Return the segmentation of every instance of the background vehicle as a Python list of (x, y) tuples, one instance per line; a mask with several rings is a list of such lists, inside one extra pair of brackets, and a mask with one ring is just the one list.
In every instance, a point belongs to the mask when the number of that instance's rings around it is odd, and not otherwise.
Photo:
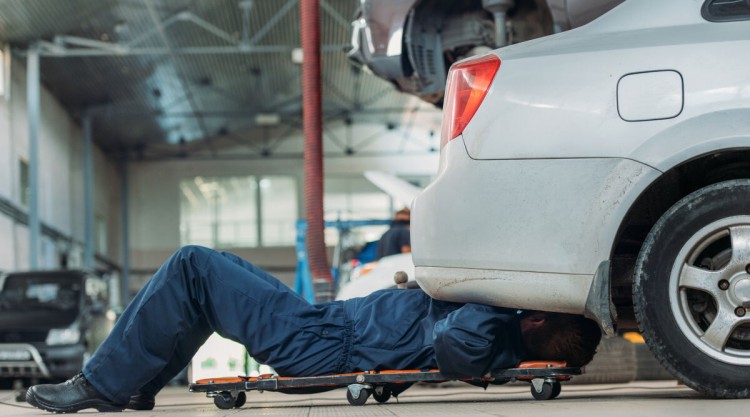
[(351, 298), (365, 296), (375, 291), (388, 288), (395, 288), (394, 278), (394, 274), (399, 271), (405, 272), (410, 279), (410, 283), (415, 284), (414, 277), (414, 266), (411, 257), (411, 253), (403, 253), (384, 257), (378, 261), (360, 265), (353, 269), (347, 280), (340, 288), (336, 295), (336, 300), (345, 300)]
[(14, 380), (21, 380), (26, 384), (31, 381), (46, 380), (57, 381), (67, 379), (80, 371), (84, 362), (109, 333), (114, 322), (114, 313), (108, 313), (108, 286), (104, 280), (81, 271), (47, 271), (35, 272), (11, 273), (0, 277), (0, 380), (4, 388), (10, 388)]
[(750, 185), (750, 75), (742, 69), (750, 66), (750, 4), (746, 1), (629, 0), (593, 22), (577, 29), (501, 49), (454, 65), (450, 72), (444, 112), (441, 163), (436, 180), (416, 199), (412, 212), (412, 245), (418, 283), (435, 298), (583, 314), (598, 321), (607, 332), (638, 325), (650, 348), (669, 371), (689, 386), (715, 397), (750, 397)]
[(400, 0), (396, 1), (362, 0), (359, 14), (353, 24), (352, 50), (348, 54), (353, 61), (364, 65), (376, 75), (392, 82), (399, 90), (410, 93), (437, 105), (442, 105), (446, 75), (450, 65), (461, 59), (499, 47), (529, 40), (585, 24), (624, 0), (473, 0), (451, 1), (429, 0)]

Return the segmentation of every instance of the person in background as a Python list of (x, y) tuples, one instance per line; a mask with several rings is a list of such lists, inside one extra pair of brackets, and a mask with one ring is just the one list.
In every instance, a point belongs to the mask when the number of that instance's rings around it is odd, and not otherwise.
[(407, 253), (411, 252), (410, 234), (410, 211), (407, 207), (396, 212), (396, 213), (388, 231), (385, 232), (378, 242), (377, 249), (377, 259), (387, 256), (402, 253)]

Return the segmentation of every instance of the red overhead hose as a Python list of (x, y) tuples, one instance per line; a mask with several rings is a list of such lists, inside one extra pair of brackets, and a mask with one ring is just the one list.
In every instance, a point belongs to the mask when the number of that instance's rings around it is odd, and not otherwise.
[(303, 106), (305, 208), (307, 225), (306, 246), (315, 291), (316, 301), (326, 301), (332, 298), (332, 277), (328, 260), (324, 237), (323, 194), (322, 101), (320, 50), (320, 13), (319, 0), (300, 0), (301, 40), (303, 53), (302, 74)]

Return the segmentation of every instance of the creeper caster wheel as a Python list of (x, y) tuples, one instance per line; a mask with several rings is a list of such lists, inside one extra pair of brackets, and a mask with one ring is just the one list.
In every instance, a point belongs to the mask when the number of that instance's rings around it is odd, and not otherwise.
[(239, 392), (234, 402), (234, 408), (241, 408), (246, 402), (247, 396), (245, 392)]
[(557, 381), (543, 381), (533, 380), (531, 386), (530, 390), (533, 397), (537, 400), (548, 400), (556, 398), (560, 394), (561, 390), (561, 384)]
[(214, 403), (218, 409), (227, 410), (234, 408), (239, 408), (243, 406), (246, 402), (247, 397), (245, 392), (238, 392), (236, 398), (233, 397), (229, 391), (223, 391), (214, 395)]
[(386, 386), (382, 386), (384, 387), (379, 387), (375, 388), (372, 394), (374, 399), (379, 403), (385, 403), (391, 398), (392, 394), (391, 389)]
[(218, 409), (226, 410), (230, 409), (234, 407), (235, 401), (231, 395), (228, 391), (223, 391), (214, 396), (214, 403)]
[(553, 381), (552, 399), (554, 399), (558, 397), (560, 395), (561, 391), (561, 386), (560, 382), (556, 381), (554, 383)]
[[(350, 404), (356, 406), (360, 406), (365, 404), (371, 394), (371, 390), (367, 388), (363, 388), (356, 386), (358, 384), (353, 384), (348, 387), (347, 392), (347, 399)], [(355, 395), (357, 396), (355, 399)]]

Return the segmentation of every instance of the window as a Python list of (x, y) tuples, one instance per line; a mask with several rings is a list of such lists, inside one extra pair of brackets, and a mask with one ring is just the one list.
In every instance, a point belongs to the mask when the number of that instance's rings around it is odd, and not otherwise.
[(0, 47), (0, 97), (3, 97), (5, 95), (6, 83), (6, 73), (5, 75), (6, 67), (6, 52), (4, 48)]
[(181, 244), (197, 244), (212, 247), (255, 247), (258, 243), (256, 194), (257, 183), (254, 177), (231, 177), (219, 178), (197, 177), (181, 182)]
[(294, 177), (276, 176), (259, 177), (253, 176), (244, 177), (223, 177), (219, 178), (197, 177), (181, 181), (181, 214), (180, 228), (182, 245), (197, 244), (217, 248), (275, 246), (293, 246), (295, 241), (295, 223), (298, 217), (298, 203), (296, 183)]
[[(390, 197), (363, 177), (328, 177), (325, 181), (325, 187), (324, 208), (326, 221), (349, 220), (389, 219), (392, 214), (392, 202)], [(375, 241), (387, 230), (387, 226), (370, 226), (357, 229), (363, 241)], [(326, 245), (335, 245), (339, 240), (335, 229), (326, 228)]]
[(391, 202), (390, 197), (363, 177), (330, 177), (325, 179), (325, 219), (333, 221), (338, 219), (347, 220), (381, 219), (389, 217), (391, 212)]
[[(1, 292), (9, 310), (22, 310), (27, 311), (53, 308), (53, 310), (73, 310), (78, 307), (81, 289), (80, 281), (68, 276), (41, 275), (37, 276), (25, 275), (9, 275)], [(50, 316), (47, 320), (52, 320), (56, 316)]]
[(261, 238), (262, 246), (294, 246), (296, 232), (295, 225), (298, 218), (298, 196), (296, 182), (293, 177), (271, 176), (264, 176), (259, 180), (261, 215)]
[(750, 0), (706, 0), (702, 9), (702, 14), (705, 19), (716, 22), (733, 21), (746, 20), (750, 19)]
[(19, 184), (20, 200), (22, 205), (28, 207), (30, 198), (29, 169), (29, 164), (23, 159), (19, 159)]
[(96, 215), (95, 218), (94, 233), (95, 245), (94, 245), (96, 252), (102, 254), (106, 254), (108, 249), (107, 225), (106, 220), (102, 215)]

